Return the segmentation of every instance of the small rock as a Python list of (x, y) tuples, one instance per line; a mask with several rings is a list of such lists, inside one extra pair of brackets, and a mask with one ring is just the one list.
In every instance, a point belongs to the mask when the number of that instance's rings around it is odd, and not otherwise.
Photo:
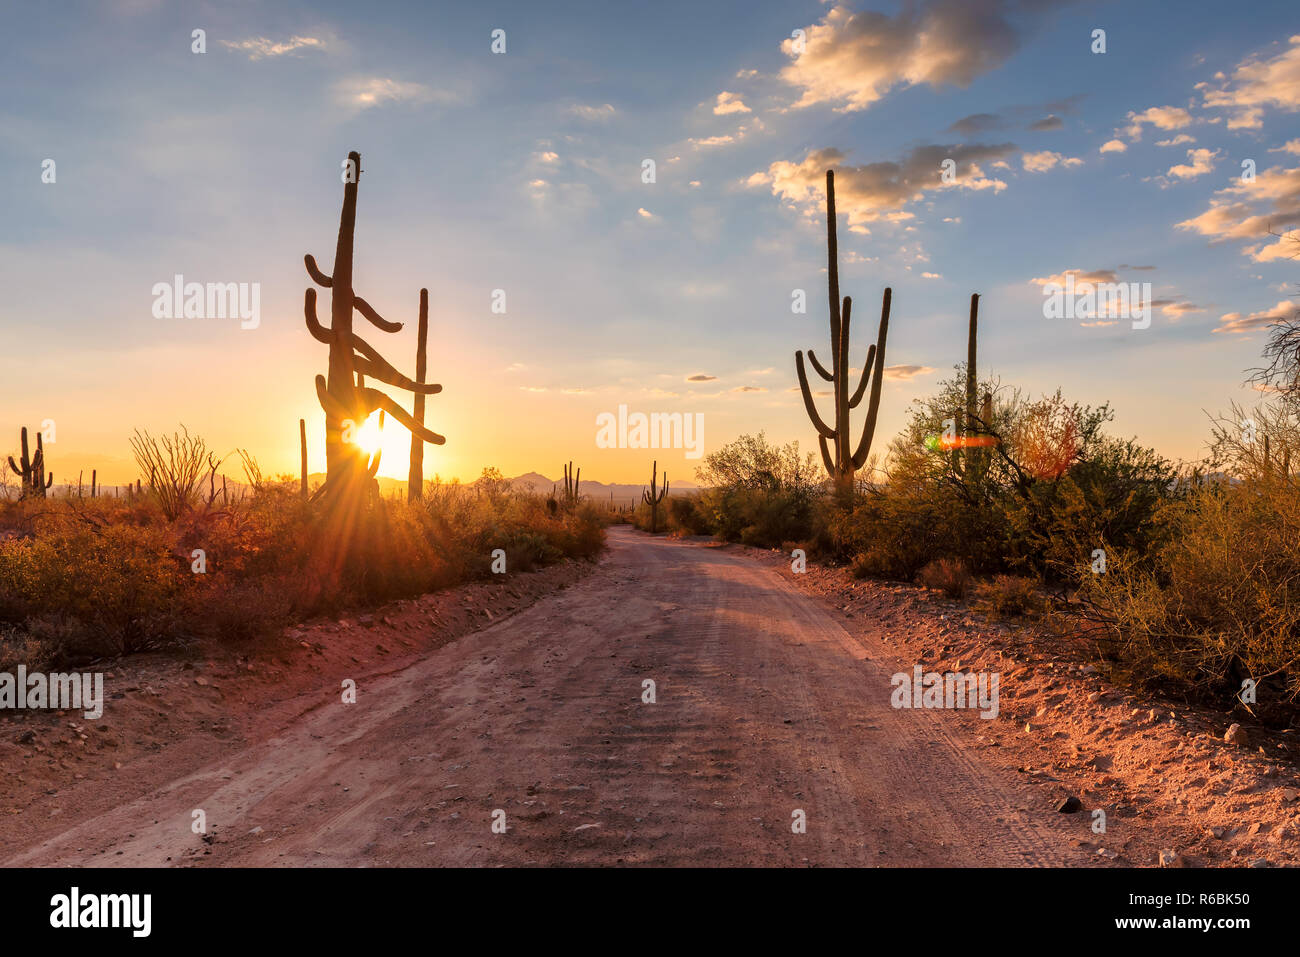
[(1213, 826), (1208, 829), (1208, 833), (1214, 838), (1218, 840), (1222, 840), (1226, 833), (1226, 828), (1219, 826)]
[(1159, 866), (1163, 868), (1173, 868), (1186, 866), (1180, 855), (1172, 850), (1164, 850), (1159, 852), (1158, 857)]
[(1072, 814), (1078, 812), (1082, 807), (1082, 803), (1076, 796), (1070, 795), (1060, 802), (1056, 808), (1058, 813)]
[(1280, 793), (1283, 801), (1289, 803), (1296, 801), (1299, 796), (1300, 798), (1300, 791), (1294, 788), (1282, 788)]
[(1270, 865), (1267, 860), (1263, 858), (1257, 858), (1250, 861), (1249, 866), (1252, 868), (1266, 868)]
[(195, 684), (202, 686), (206, 686), (208, 683), (207, 679), (201, 676), (194, 678)]

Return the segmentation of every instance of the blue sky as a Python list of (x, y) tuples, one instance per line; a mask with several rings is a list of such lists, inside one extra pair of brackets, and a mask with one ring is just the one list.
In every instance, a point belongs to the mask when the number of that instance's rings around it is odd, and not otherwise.
[[(1116, 407), (1116, 429), (1178, 458), (1199, 455), (1207, 433), (1206, 413), (1255, 396), (1240, 386), (1256, 361), (1269, 317), (1291, 308), (1300, 274), (1267, 233), (1300, 226), (1300, 14), (1293, 3), (1054, 3), (1044, 2), (530, 4), (136, 3), (14, 5), (0, 44), (0, 186), (5, 295), (0, 301), (0, 445), (16, 446), (18, 426), (56, 420), (59, 440), (47, 456), (59, 476), (98, 467), (111, 483), (134, 476), (126, 440), (134, 427), (168, 432), (182, 421), (220, 451), (247, 447), (269, 472), (295, 469), (298, 417), (307, 417), (313, 470), (324, 466), (313, 378), (327, 358), (302, 325), (303, 252), (330, 268), (342, 193), (338, 167), (350, 148), (362, 152), (355, 288), (389, 318), (410, 323), (403, 333), (368, 337), (398, 367), (412, 370), (418, 289), (431, 290), (430, 377), (445, 387), (428, 405), (428, 422), (449, 441), (426, 455), (426, 471), (471, 478), (484, 466), (555, 474), (572, 457), (593, 480), (641, 481), (649, 452), (595, 448), (595, 415), (618, 408), (704, 414), (706, 452), (747, 431), (816, 448), (793, 375), (794, 350), (827, 347), (821, 176), (837, 168), (843, 293), (855, 296), (855, 363), (873, 339), (881, 289), (895, 290), (878, 447), (901, 426), (907, 406), (964, 357), (967, 297), (982, 293), (981, 365), (1034, 394), (1063, 388), (1068, 399)], [(1041, 282), (1068, 271), (1152, 284), (1158, 307), (1148, 330), (1043, 318)], [(260, 282), (261, 324), (153, 317), (151, 286), (178, 273), (195, 282)], [(404, 437), (389, 425), (384, 473), (405, 475)], [(660, 466), (685, 479), (697, 465), (679, 451), (659, 451)], [(936, 157), (957, 156), (958, 183), (942, 187)], [(807, 290), (808, 314), (790, 313), (794, 288)], [(492, 289), (506, 290), (507, 314), (490, 313)], [(506, 53), (490, 52), (492, 30), (506, 30)], [(1255, 160), (1257, 181), (1241, 183), (1241, 160)], [(191, 53), (193, 29), (206, 31), (206, 54)], [(42, 183), (43, 160), (56, 160), (57, 182)], [(641, 182), (644, 159), (656, 161), (656, 183)], [(1096, 28), (1106, 30), (1106, 53), (1091, 52)]]

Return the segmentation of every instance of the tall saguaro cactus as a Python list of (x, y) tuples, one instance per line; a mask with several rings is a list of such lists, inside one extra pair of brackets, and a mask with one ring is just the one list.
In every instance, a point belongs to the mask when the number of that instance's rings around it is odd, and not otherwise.
[[(826, 176), (829, 298), (831, 343), (831, 369), (826, 369), (809, 349), (808, 357), (816, 372), (833, 387), (834, 405), (834, 425), (828, 425), (818, 413), (805, 369), (802, 351), (796, 352), (796, 367), (806, 410), (817, 431), (824, 465), (842, 499), (851, 500), (854, 487), (854, 473), (864, 465), (870, 452), (879, 410), (892, 290), (887, 287), (884, 291), (877, 343), (869, 347), (857, 389), (851, 395), (849, 389), (849, 364), (851, 297), (845, 296), (840, 306), (836, 217), (833, 170), (828, 170)], [(863, 400), (869, 380), (870, 388), (866, 419), (856, 449), (852, 444), (850, 414)], [(833, 443), (834, 455), (828, 443)]]
[(21, 478), (21, 498), (35, 497), (44, 498), (53, 481), (52, 473), (47, 477), (44, 470), (44, 457), (42, 435), (38, 430), (36, 437), (36, 452), (34, 457), (29, 457), (28, 431), (26, 427), (21, 427), (21, 458), (17, 464), (11, 454), (8, 458), (10, 469)]
[(663, 485), (661, 491), (656, 492), (657, 476), (657, 460), (654, 460), (652, 472), (652, 481), (648, 490), (643, 490), (643, 501), (651, 507), (651, 526), (650, 530), (652, 534), (657, 533), (657, 513), (659, 504), (663, 502), (668, 492), (669, 485), (666, 473), (663, 478)]
[[(428, 306), (428, 288), (422, 288), (420, 292), (420, 301), (418, 325), (416, 363), (416, 384), (424, 385), (427, 369)], [(422, 499), (423, 485), (423, 463), (424, 441), (418, 434), (412, 432), (408, 478), (408, 501), (417, 501)], [(417, 423), (423, 428), (425, 411), (425, 394), (416, 392), (413, 402), (413, 415)]]
[(990, 462), (990, 455), (980, 436), (992, 427), (992, 394), (986, 391), (977, 410), (978, 381), (977, 364), (977, 350), (979, 294), (972, 294), (970, 300), (965, 389), (965, 416), (961, 431), (964, 443), (952, 451), (953, 472), (957, 475), (979, 480), (987, 473)]
[(316, 289), (308, 288), (305, 295), (305, 319), (312, 337), (329, 346), (328, 377), (316, 375), (316, 391), (326, 416), (326, 496), (334, 501), (343, 497), (356, 502), (369, 486), (366, 454), (355, 444), (348, 440), (375, 409), (382, 409), (423, 441), (443, 445), (445, 437), (429, 430), (382, 391), (364, 386), (364, 376), (421, 396), (439, 393), (442, 385), (420, 383), (403, 376), (366, 341), (352, 331), (354, 309), (382, 332), (398, 332), (403, 324), (384, 320), (353, 288), (353, 255), (357, 194), (361, 168), (359, 152), (349, 152), (342, 210), (332, 276), (323, 273), (310, 253), (304, 257), (307, 273), (318, 285), (331, 290), (331, 325), (326, 329), (316, 317)]

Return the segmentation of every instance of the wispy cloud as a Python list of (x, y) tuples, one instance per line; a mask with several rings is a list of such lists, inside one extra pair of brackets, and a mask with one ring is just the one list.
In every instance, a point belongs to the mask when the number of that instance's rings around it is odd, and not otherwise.
[(1279, 320), (1293, 316), (1298, 312), (1296, 303), (1283, 299), (1271, 308), (1246, 315), (1234, 312), (1225, 314), (1221, 317), (1221, 325), (1213, 330), (1214, 333), (1242, 334), (1264, 328)]
[(407, 103), (415, 105), (455, 102), (459, 97), (448, 92), (438, 90), (421, 83), (394, 79), (389, 77), (356, 75), (337, 81), (333, 89), (336, 102), (343, 106), (360, 110), (392, 103)]
[(286, 40), (278, 41), (260, 36), (256, 36), (237, 41), (221, 41), (226, 47), (246, 53), (250, 60), (255, 60), (286, 55), (296, 55), (305, 50), (323, 51), (329, 46), (324, 39), (316, 37), (293, 36)]
[(739, 94), (723, 91), (718, 94), (713, 109), (713, 114), (724, 115), (738, 113), (751, 113), (750, 108), (745, 105)]

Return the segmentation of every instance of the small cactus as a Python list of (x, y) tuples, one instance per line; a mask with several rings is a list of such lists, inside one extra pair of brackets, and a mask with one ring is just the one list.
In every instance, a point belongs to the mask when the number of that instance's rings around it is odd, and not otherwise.
[(580, 467), (574, 473), (572, 460), (564, 468), (564, 488), (563, 506), (566, 511), (573, 511), (577, 506), (579, 499), (579, 485)]
[(21, 451), (20, 464), (15, 462), (12, 456), (8, 456), (8, 462), (12, 471), (21, 478), (21, 498), (33, 497), (44, 498), (53, 481), (52, 473), (47, 477), (44, 470), (44, 458), (42, 436), (38, 431), (36, 438), (36, 452), (34, 457), (29, 458), (28, 430), (25, 426), (21, 430)]
[(662, 489), (656, 493), (657, 475), (657, 461), (655, 459), (652, 472), (652, 480), (649, 490), (643, 490), (643, 502), (649, 505), (651, 510), (651, 525), (650, 530), (652, 534), (657, 533), (657, 513), (659, 504), (663, 502), (668, 492), (669, 485), (666, 472), (663, 479)]

